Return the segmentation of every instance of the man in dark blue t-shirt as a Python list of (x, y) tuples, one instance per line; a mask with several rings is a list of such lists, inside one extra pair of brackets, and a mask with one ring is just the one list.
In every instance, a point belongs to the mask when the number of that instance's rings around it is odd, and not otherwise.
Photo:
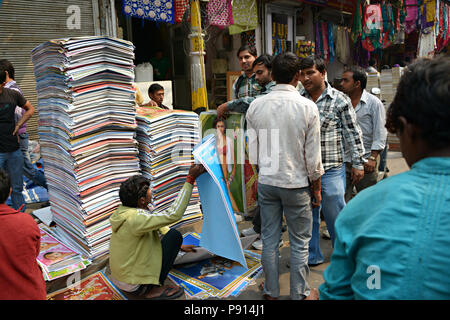
[[(0, 167), (8, 172), (11, 180), (12, 191), (11, 195), (12, 205), (13, 209), (25, 211), (25, 204), (22, 192), (23, 190), (23, 158), (19, 143), (18, 134), (19, 128), (31, 117), (34, 112), (34, 107), (18, 92), (14, 90), (5, 88), (6, 78), (6, 73), (4, 68), (0, 67)], [(14, 116), (16, 105), (26, 110), (22, 118), (16, 123)]]

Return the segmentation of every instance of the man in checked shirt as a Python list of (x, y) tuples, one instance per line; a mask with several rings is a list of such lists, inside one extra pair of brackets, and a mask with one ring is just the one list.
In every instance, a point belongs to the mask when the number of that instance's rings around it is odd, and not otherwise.
[(312, 266), (323, 263), (324, 259), (320, 247), (320, 211), (322, 210), (331, 239), (333, 245), (335, 237), (334, 224), (339, 213), (345, 205), (345, 191), (346, 177), (344, 161), (344, 140), (349, 145), (352, 159), (351, 180), (354, 185), (364, 177), (364, 149), (361, 130), (357, 123), (355, 111), (349, 98), (343, 93), (335, 89), (326, 81), (326, 71), (324, 61), (317, 57), (310, 56), (302, 60), (300, 66), (300, 80), (304, 88), (300, 89), (300, 94), (316, 103), (320, 115), (321, 131), (321, 147), (322, 161), (325, 172), (321, 180), (322, 202), (321, 207), (313, 208), (313, 222), (312, 237), (309, 244), (309, 259), (308, 264)]

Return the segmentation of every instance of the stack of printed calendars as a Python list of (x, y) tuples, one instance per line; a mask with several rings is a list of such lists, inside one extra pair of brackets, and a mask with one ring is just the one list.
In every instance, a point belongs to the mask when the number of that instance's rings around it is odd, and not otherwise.
[(137, 142), (135, 138), (136, 121), (135, 94), (132, 84), (134, 79), (133, 69), (134, 47), (131, 42), (107, 37), (84, 37), (48, 41), (33, 49), (32, 53), (38, 101), (39, 135), (53, 219), (57, 225), (59, 235), (88, 258), (95, 259), (109, 252), (109, 241), (111, 233), (110, 216), (120, 203), (118, 192), (122, 182), (132, 175), (139, 174), (139, 164)]
[[(190, 167), (194, 160), (192, 153), (193, 148), (199, 141), (199, 116), (194, 112), (179, 110), (168, 110), (152, 107), (143, 107), (138, 109), (137, 121), (138, 125), (137, 132), (137, 139), (139, 143), (139, 155), (142, 175), (151, 181), (152, 201), (150, 205), (156, 214), (169, 208), (174, 201), (185, 182)], [(175, 228), (201, 220), (202, 216), (200, 208), (200, 201), (197, 186), (194, 187), (190, 202), (181, 220), (171, 226)]]

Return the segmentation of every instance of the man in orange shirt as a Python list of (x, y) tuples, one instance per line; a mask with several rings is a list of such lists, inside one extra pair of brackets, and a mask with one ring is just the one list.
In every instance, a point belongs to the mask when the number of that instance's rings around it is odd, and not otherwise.
[(40, 252), (40, 232), (36, 223), (30, 215), (26, 213), (20, 212), (6, 205), (5, 203), (11, 192), (11, 185), (9, 176), (5, 171), (0, 169), (0, 267), (0, 300), (46, 300), (46, 286), (41, 269), (38, 265), (36, 259)]

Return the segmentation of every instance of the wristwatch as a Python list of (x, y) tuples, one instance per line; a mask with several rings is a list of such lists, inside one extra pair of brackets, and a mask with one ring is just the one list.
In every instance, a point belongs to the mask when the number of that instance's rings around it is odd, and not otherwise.
[(368, 160), (375, 161), (376, 161), (376, 158), (374, 156), (370, 156), (369, 155)]

